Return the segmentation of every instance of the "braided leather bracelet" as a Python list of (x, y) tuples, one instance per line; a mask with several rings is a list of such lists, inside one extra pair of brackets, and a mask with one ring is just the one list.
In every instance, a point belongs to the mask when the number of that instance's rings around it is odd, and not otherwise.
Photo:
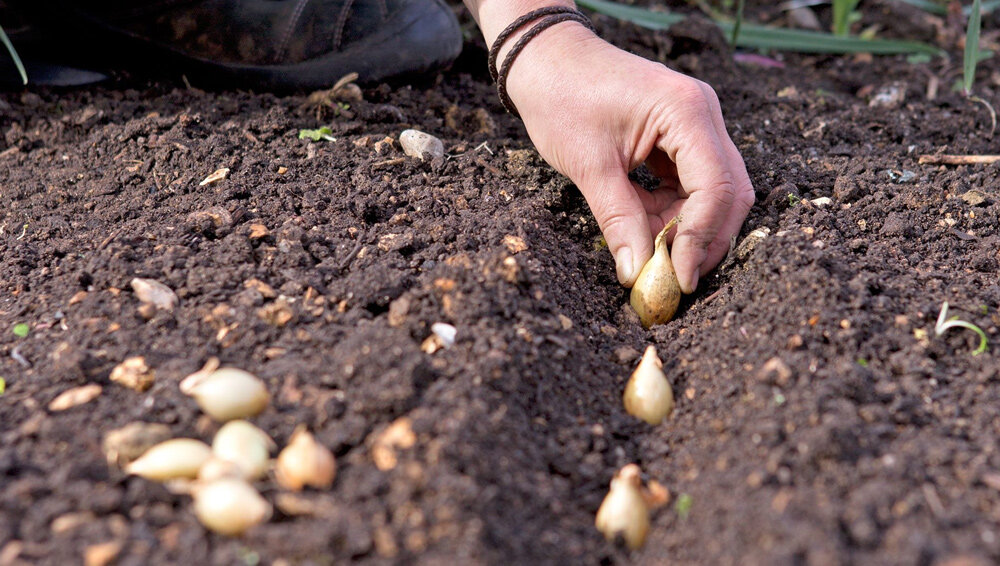
[[(561, 22), (570, 21), (577, 21), (596, 33), (594, 26), (588, 18), (580, 11), (570, 7), (548, 7), (532, 11), (518, 18), (504, 29), (497, 37), (490, 50), (488, 61), (490, 75), (497, 84), (498, 95), (503, 106), (512, 114), (519, 117), (519, 113), (507, 92), (506, 82), (509, 71), (515, 59), (529, 42), (546, 29)], [(529, 30), (521, 36), (508, 53), (498, 71), (496, 64), (500, 49), (505, 42), (518, 30), (526, 24), (539, 18), (543, 18)]]

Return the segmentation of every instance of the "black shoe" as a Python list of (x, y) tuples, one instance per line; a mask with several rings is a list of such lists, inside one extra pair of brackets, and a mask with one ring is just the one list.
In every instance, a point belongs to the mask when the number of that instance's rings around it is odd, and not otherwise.
[(62, 2), (46, 2), (46, 20), (60, 24), (55, 39), (56, 50), (78, 50), (83, 46), (100, 48), (92, 56), (105, 57), (126, 55), (145, 69), (167, 63), (199, 83), (262, 89), (309, 89), (328, 88), (340, 77), (356, 71), (362, 83), (425, 73), (447, 65), (457, 57), (462, 47), (461, 32), (453, 12), (440, 0), (74, 0)]

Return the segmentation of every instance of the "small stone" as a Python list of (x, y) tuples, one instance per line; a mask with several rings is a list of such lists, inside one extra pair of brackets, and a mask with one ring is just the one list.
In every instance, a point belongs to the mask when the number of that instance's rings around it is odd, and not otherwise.
[(758, 244), (764, 240), (770, 233), (770, 228), (765, 227), (751, 231), (736, 247), (733, 253), (735, 258), (742, 261), (749, 257)]
[(503, 243), (512, 254), (515, 254), (526, 250), (528, 246), (522, 238), (512, 235), (505, 235), (503, 239)]
[(619, 364), (630, 364), (640, 357), (640, 352), (634, 348), (629, 346), (621, 346), (615, 349), (615, 358)]
[(764, 363), (757, 375), (758, 379), (765, 382), (770, 382), (780, 386), (786, 385), (793, 375), (791, 369), (784, 361), (777, 357), (773, 357)]
[(410, 299), (407, 297), (400, 297), (390, 302), (388, 313), (388, 322), (391, 327), (398, 327), (403, 324), (409, 311), (410, 305)]
[(131, 285), (137, 297), (141, 302), (154, 305), (156, 308), (164, 310), (171, 311), (177, 306), (179, 300), (175, 292), (165, 285), (157, 281), (151, 279), (137, 278), (132, 278)]
[(894, 109), (899, 107), (905, 101), (906, 93), (905, 85), (900, 83), (893, 83), (882, 87), (874, 94), (869, 102), (869, 107), (874, 108)]
[(72, 388), (64, 392), (51, 401), (48, 406), (48, 409), (53, 412), (63, 411), (90, 402), (99, 396), (102, 392), (102, 386), (95, 384), (90, 384), (84, 386)]
[(86, 547), (84, 551), (84, 566), (106, 566), (114, 561), (122, 550), (122, 543), (118, 541), (111, 541)]
[(815, 206), (820, 207), (827, 206), (833, 204), (833, 200), (829, 197), (820, 197), (809, 201)]
[(371, 446), (371, 452), (372, 458), (377, 468), (382, 471), (387, 471), (395, 468), (398, 462), (397, 450), (408, 449), (415, 445), (417, 438), (412, 429), (412, 420), (407, 417), (401, 417), (395, 421), (383, 431), (374, 437)]
[(258, 309), (257, 316), (264, 321), (273, 326), (280, 328), (286, 325), (293, 317), (293, 312), (287, 300), (283, 298), (280, 298), (276, 301)]
[(442, 346), (446, 347), (451, 347), (455, 342), (457, 334), (457, 329), (452, 325), (445, 323), (438, 322), (431, 325), (432, 334), (438, 337)]
[(139, 392), (143, 392), (149, 389), (153, 385), (155, 378), (155, 373), (146, 363), (145, 359), (141, 356), (136, 356), (127, 359), (113, 369), (110, 375), (110, 380), (121, 385)]
[(444, 148), (441, 140), (427, 133), (417, 130), (410, 129), (404, 131), (400, 134), (399, 141), (406, 155), (422, 159), (425, 159), (425, 154), (429, 154), (431, 159), (436, 158), (440, 158), (444, 156)]
[(796, 28), (818, 31), (821, 30), (821, 24), (815, 12), (808, 6), (790, 8), (786, 13), (787, 17), (791, 25)]
[(266, 237), (270, 234), (269, 230), (264, 224), (255, 223), (250, 225), (250, 231), (247, 237), (251, 240), (257, 240)]
[(90, 512), (70, 512), (59, 516), (52, 520), (50, 527), (52, 533), (57, 535), (71, 531), (95, 520), (95, 515)]
[(974, 189), (966, 192), (962, 194), (960, 198), (971, 206), (978, 206), (984, 204), (986, 201), (986, 195), (980, 191)]

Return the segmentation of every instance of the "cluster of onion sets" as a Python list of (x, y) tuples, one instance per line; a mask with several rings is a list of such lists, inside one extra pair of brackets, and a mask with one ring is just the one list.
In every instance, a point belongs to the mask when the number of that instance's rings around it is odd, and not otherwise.
[(194, 398), (201, 410), (213, 419), (224, 423), (215, 434), (211, 446), (195, 438), (175, 438), (155, 444), (124, 468), (127, 473), (164, 483), (178, 491), (191, 494), (195, 516), (205, 527), (220, 534), (238, 535), (269, 518), (272, 512), (271, 504), (259, 493), (252, 483), (264, 479), (272, 469), (277, 485), (292, 491), (299, 491), (306, 487), (325, 489), (331, 487), (337, 472), (334, 455), (301, 425), (292, 434), (286, 447), (272, 460), (271, 455), (278, 447), (266, 432), (246, 420), (260, 414), (269, 405), (269, 394), (263, 381), (248, 372), (234, 368), (218, 368), (218, 360), (212, 360), (201, 370), (187, 377), (180, 386), (182, 392)]

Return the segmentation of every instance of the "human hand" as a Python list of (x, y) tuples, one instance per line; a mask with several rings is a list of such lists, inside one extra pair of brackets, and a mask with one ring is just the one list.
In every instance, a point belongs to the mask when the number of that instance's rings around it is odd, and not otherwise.
[[(653, 251), (653, 238), (673, 216), (684, 213), (674, 238), (671, 254), (682, 292), (692, 294), (700, 278), (724, 258), (733, 236), (737, 234), (754, 201), (754, 192), (743, 161), (725, 128), (718, 98), (709, 85), (609, 45), (577, 23), (557, 24), (531, 41), (513, 64), (507, 82), (509, 95), (520, 113), (531, 138), (542, 157), (581, 189), (615, 258), (619, 282), (630, 288)], [(643, 163), (661, 180), (658, 188), (650, 193), (629, 180), (628, 173)]]

